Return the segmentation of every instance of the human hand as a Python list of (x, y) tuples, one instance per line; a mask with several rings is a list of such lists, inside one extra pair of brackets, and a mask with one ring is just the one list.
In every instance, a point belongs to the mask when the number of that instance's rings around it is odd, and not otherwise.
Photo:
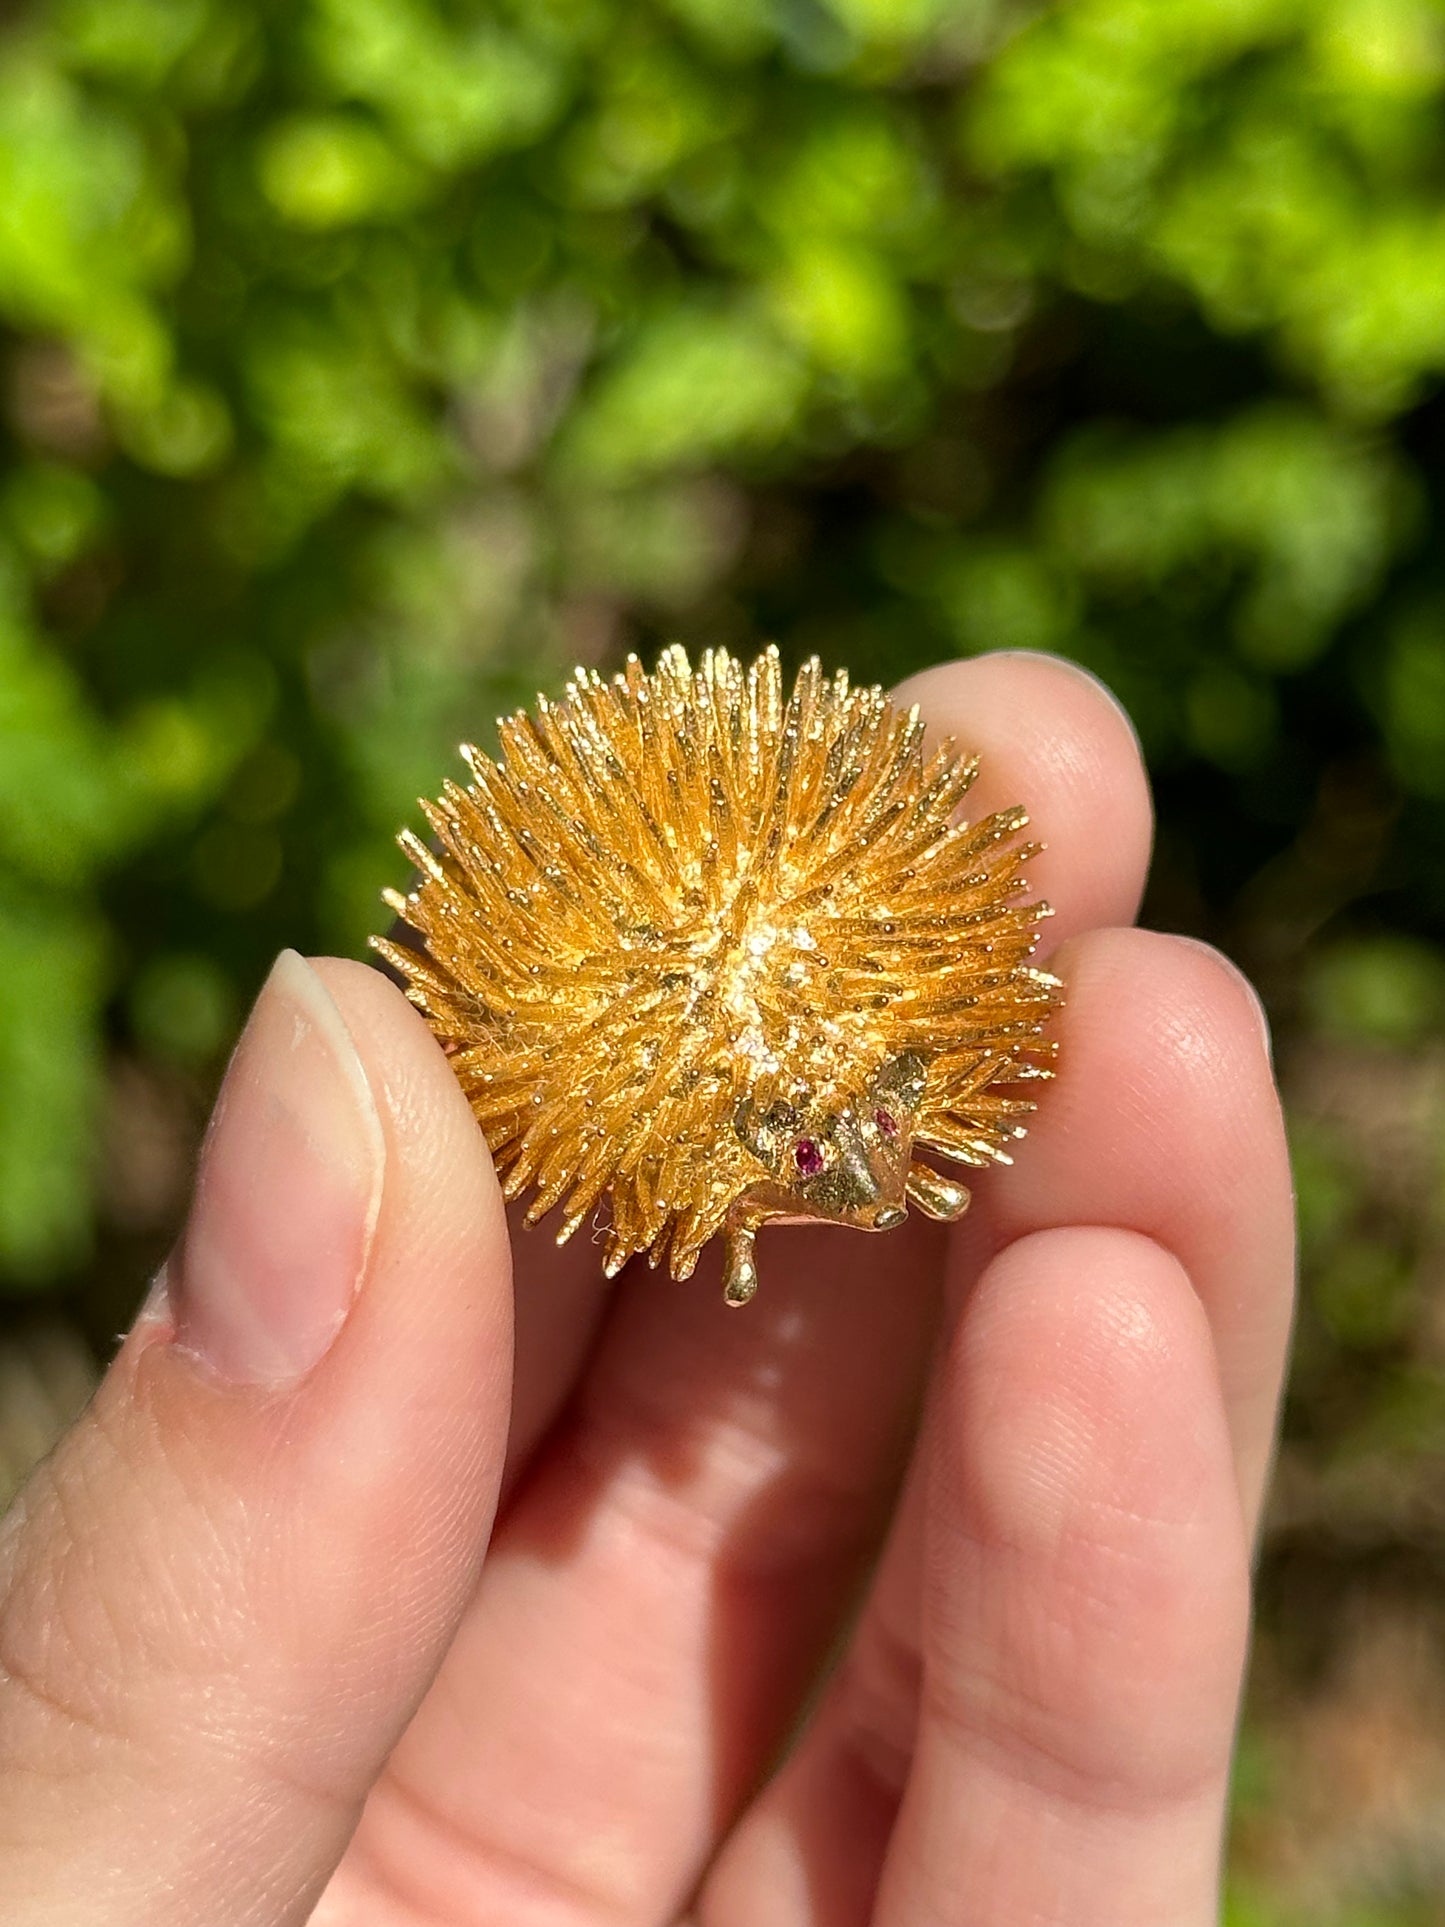
[[(388, 982), (361, 964), (282, 958), (263, 992), (222, 1089), (180, 1245), (92, 1403), (0, 1527), (0, 1914), (20, 1927), (706, 1927), (1200, 1927), (1216, 1918), (1220, 1834), (1247, 1623), (1249, 1549), (1269, 1460), (1292, 1295), (1292, 1216), (1286, 1155), (1257, 1002), (1229, 964), (1193, 942), (1131, 930), (1151, 840), (1146, 785), (1128, 724), (1092, 679), (1049, 657), (996, 655), (928, 672), (906, 694), (984, 758), (975, 810), (1026, 800), (1046, 846), (1030, 878), (1058, 913), (1045, 933), (1066, 986), (1060, 1065), (1014, 1166), (981, 1174), (971, 1215), (951, 1229), (916, 1219), (881, 1238), (833, 1228), (770, 1232), (761, 1296), (743, 1313), (726, 1310), (707, 1266), (685, 1286), (636, 1268), (608, 1287), (585, 1237), (558, 1252), (542, 1230), (518, 1236), (515, 1324), (507, 1225), (483, 1140), (429, 1031)], [(799, 1728), (799, 1707), (830, 1650), (836, 1662)], [(867, 1577), (859, 1616), (844, 1642), (838, 1629)]]

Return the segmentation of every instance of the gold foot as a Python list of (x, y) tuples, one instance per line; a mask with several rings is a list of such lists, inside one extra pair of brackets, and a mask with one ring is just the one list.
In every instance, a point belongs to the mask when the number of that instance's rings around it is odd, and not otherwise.
[(726, 1227), (724, 1255), (724, 1298), (729, 1307), (741, 1307), (753, 1299), (758, 1287), (758, 1278), (754, 1257), (755, 1226), (745, 1222), (733, 1222)]
[(952, 1222), (962, 1217), (969, 1207), (971, 1194), (967, 1187), (942, 1177), (928, 1166), (915, 1161), (911, 1164), (906, 1186), (907, 1194), (928, 1217), (945, 1222)]

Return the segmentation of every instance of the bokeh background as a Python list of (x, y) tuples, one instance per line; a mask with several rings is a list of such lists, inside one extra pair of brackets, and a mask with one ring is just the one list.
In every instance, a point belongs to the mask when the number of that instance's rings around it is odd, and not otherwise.
[(0, 23), (0, 1488), (83, 1395), (177, 1219), (198, 1129), (241, 1013), (279, 945), (357, 952), (400, 870), (391, 835), (501, 709), (629, 646), (779, 643), (883, 679), (984, 647), (1058, 649), (1107, 676), (1132, 711), (1159, 787), (1160, 857), (1147, 919), (1222, 943), (1264, 987), (1292, 1118), (1306, 1263), (1293, 1392), (1261, 1574), (1261, 1624), (1238, 1774), (1230, 1904), (1233, 1927), (1411, 1927), (1445, 1920), (1445, 1038), (1445, 12), (1439, 0), (245, 0), (241, 0), (31, 0)]

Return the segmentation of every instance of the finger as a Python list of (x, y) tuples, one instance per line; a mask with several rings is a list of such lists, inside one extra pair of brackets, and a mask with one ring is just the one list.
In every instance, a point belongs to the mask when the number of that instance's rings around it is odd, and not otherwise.
[(1030, 1236), (994, 1260), (971, 1299), (938, 1389), (921, 1459), (926, 1502), (912, 1517), (924, 1586), (918, 1631), (884, 1645), (874, 1620), (865, 1671), (855, 1661), (828, 1693), (803, 1746), (726, 1851), (703, 1896), (698, 1927), (899, 1927), (1054, 1919), (1078, 1927), (1211, 1921), (1220, 1825), (1247, 1616), (1245, 1543), (1209, 1332), (1193, 1287), (1173, 1256), (1133, 1233), (1071, 1227)]
[(1253, 1531), (1271, 1456), (1293, 1305), (1294, 1217), (1288, 1152), (1259, 1001), (1240, 973), (1219, 953), (1191, 940), (1136, 930), (1104, 930), (1075, 941), (1056, 960), (1066, 982), (1067, 1007), (1059, 1025), (1060, 1067), (1017, 1160), (980, 1189), (978, 1213), (958, 1227), (955, 1261), (965, 1281), (1005, 1245), (1028, 1232), (1071, 1223), (1110, 1223), (1146, 1234), (1175, 1254), (1191, 1276), (1207, 1312), (1216, 1348), (1245, 1515)]
[(718, 1833), (779, 1738), (877, 1542), (907, 1449), (937, 1295), (939, 1227), (918, 1220), (883, 1238), (842, 1231), (779, 1233), (768, 1290), (742, 1315), (723, 1305), (716, 1252), (687, 1287), (630, 1273), (576, 1401), (498, 1528), (482, 1584), (441, 1675), (379, 1784), (321, 1922), (353, 1923), (390, 1909), (436, 1921), (660, 1920), (674, 1915)]
[(916, 1754), (873, 1915), (877, 1927), (969, 1927), (1048, 1919), (1083, 1927), (1202, 1927), (1217, 1920), (1220, 1837), (1248, 1614), (1247, 1551), (1209, 1328), (1187, 1275), (1169, 1253), (1135, 1234), (1073, 1227), (1023, 1238), (991, 1265), (970, 1304), (951, 1359), (933, 1438), (925, 1561), (922, 1707)]
[[(608, 1918), (660, 1918), (688, 1888), (768, 1757), (875, 1539), (916, 1403), (932, 1322), (941, 1238), (925, 1224), (874, 1241), (854, 1232), (776, 1233), (765, 1293), (744, 1315), (727, 1315), (716, 1302), (715, 1269), (680, 1290), (648, 1275), (626, 1282), (575, 1406), (499, 1532), (482, 1589), (434, 1691), (369, 1809), (336, 1918), (362, 1913), (368, 1892), (444, 1917), (543, 1918), (538, 1894), (566, 1893), (575, 1910)], [(1128, 723), (1093, 679), (1048, 658), (958, 664), (914, 686), (991, 768), (980, 812), (1027, 796), (1050, 843), (1063, 923), (1130, 912), (1140, 889), (1149, 836), (1147, 796)], [(1089, 812), (1098, 812), (1109, 834), (1089, 833)]]
[[(1292, 1302), (1293, 1248), (1290, 1181), (1279, 1112), (1253, 998), (1224, 960), (1192, 943), (1142, 932), (1109, 930), (1075, 940), (1055, 963), (1065, 977), (1058, 1080), (1047, 1092), (1016, 1162), (979, 1187), (975, 1216), (953, 1232), (954, 1297), (963, 1297), (980, 1269), (1019, 1236), (1076, 1223), (1113, 1224), (1148, 1236), (1173, 1254), (1188, 1273), (1209, 1322), (1247, 1520), (1255, 1516), (1272, 1434)], [(913, 1476), (859, 1627), (828, 1703), (776, 1783), (766, 1789), (729, 1844), (718, 1878), (756, 1901), (778, 1889), (771, 1867), (780, 1854), (813, 1869), (853, 1867), (852, 1889), (870, 1892), (911, 1755), (921, 1666), (920, 1611), (923, 1479)]]
[[(980, 773), (965, 806), (974, 818), (1024, 802), (1043, 847), (1030, 866), (1029, 887), (1052, 905), (1054, 916), (1042, 929), (1041, 957), (1076, 931), (1132, 920), (1142, 893), (1152, 837), (1151, 804), (1138, 744), (1125, 712), (1096, 678), (1065, 659), (1033, 652), (982, 656), (929, 670), (900, 685), (893, 698), (902, 708), (917, 702), (935, 740), (952, 735), (961, 751), (979, 756)], [(508, 1482), (519, 1476), (575, 1382), (596, 1334), (610, 1290), (592, 1248), (580, 1237), (559, 1251), (549, 1243), (545, 1224), (538, 1234), (523, 1233), (516, 1248), (523, 1271), (517, 1302), (517, 1383)]]
[(505, 1437), (510, 1360), (509, 1266), (500, 1198), (484, 1147), (443, 1057), (398, 992), (363, 966), (326, 961), (313, 968), (287, 952), (268, 981), (229, 1069), (200, 1164), (195, 1202), (164, 1293), (155, 1295), (83, 1419), (33, 1481), (6, 1523), (0, 1566), (0, 1861), (8, 1927), (94, 1918), (102, 1903), (108, 1927), (274, 1927), (304, 1919), (354, 1825), (363, 1796), (432, 1675), (479, 1568)]
[(509, 1205), (507, 1215), (519, 1273), (514, 1308), (515, 1383), (502, 1492), (504, 1506), (527, 1472), (537, 1450), (576, 1383), (593, 1348), (615, 1288), (603, 1273), (602, 1251), (585, 1228), (563, 1246), (556, 1245), (545, 1224), (539, 1229), (525, 1224), (526, 1198)]

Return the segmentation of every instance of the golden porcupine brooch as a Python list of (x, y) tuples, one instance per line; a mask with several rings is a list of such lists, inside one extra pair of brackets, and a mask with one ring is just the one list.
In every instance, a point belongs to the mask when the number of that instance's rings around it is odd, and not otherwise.
[(502, 723), (499, 761), (462, 748), (473, 782), (422, 806), (436, 846), (401, 835), (419, 878), (409, 894), (385, 893), (407, 930), (374, 942), (444, 1044), (512, 1198), (535, 1186), (528, 1223), (561, 1205), (560, 1244), (609, 1200), (604, 1270), (611, 1277), (636, 1253), (686, 1279), (706, 1243), (723, 1234), (726, 1302), (743, 1305), (758, 1288), (753, 1241), (766, 1222), (827, 1221), (881, 1232), (904, 1221), (908, 1200), (932, 1218), (955, 1219), (970, 1193), (914, 1155), (918, 1146), (969, 1166), (1002, 1161), (1032, 1106), (1017, 1087), (1048, 1074), (1051, 1048), (1041, 1037), (1058, 981), (1029, 964), (1045, 905), (1023, 900), (1023, 809), (954, 822), (978, 766), (947, 745), (928, 756), (919, 715), (806, 662), (786, 700), (775, 648), (746, 668), (722, 649), (705, 652), (697, 668), (674, 646), (648, 675), (634, 657), (611, 681), (580, 669), (562, 699)]

